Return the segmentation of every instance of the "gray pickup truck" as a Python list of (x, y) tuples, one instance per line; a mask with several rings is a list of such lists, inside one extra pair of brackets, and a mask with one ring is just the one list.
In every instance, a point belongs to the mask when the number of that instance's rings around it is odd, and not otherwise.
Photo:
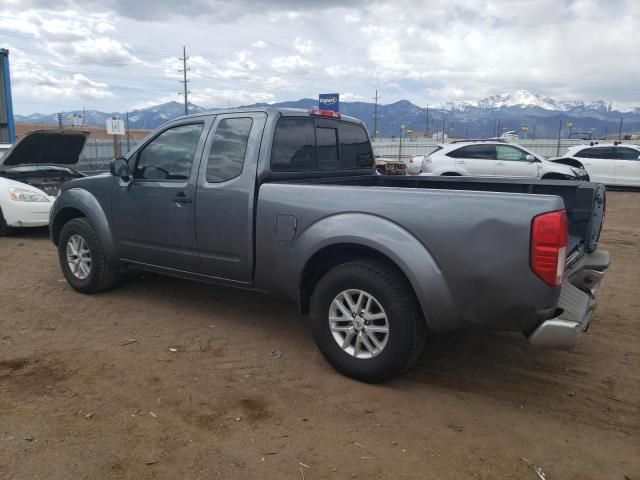
[(588, 326), (596, 304), (595, 294), (609, 264), (608, 252), (596, 249), (605, 209), (605, 190), (601, 185), (587, 182), (390, 176), (376, 175), (374, 154), (365, 128), (361, 121), (331, 112), (267, 108), (226, 111), (188, 116), (165, 124), (142, 141), (126, 158), (113, 160), (110, 173), (66, 182), (51, 212), (50, 230), (66, 280), (80, 293), (94, 293), (111, 287), (126, 268), (143, 269), (185, 278), (279, 295), (295, 300), (303, 314), (311, 314), (314, 339), (327, 360), (341, 373), (368, 382), (383, 381), (408, 369), (420, 355), (427, 335), (457, 329), (486, 329), (522, 332), (534, 346), (571, 349)]

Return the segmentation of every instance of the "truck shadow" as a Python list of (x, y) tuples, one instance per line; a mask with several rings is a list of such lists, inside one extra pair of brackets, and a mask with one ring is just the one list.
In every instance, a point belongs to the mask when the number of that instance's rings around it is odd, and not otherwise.
[[(398, 390), (435, 387), (464, 392), (474, 392), (516, 402), (527, 400), (540, 395), (566, 397), (571, 388), (571, 383), (588, 374), (587, 361), (579, 350), (573, 353), (532, 349), (521, 334), (478, 332), (454, 332), (429, 338), (424, 353), (415, 366), (399, 379), (384, 384)], [(260, 328), (260, 336), (270, 338), (279, 349), (292, 351), (302, 359), (308, 358), (311, 352), (317, 354), (311, 335), (308, 317), (301, 316), (293, 303), (271, 297), (263, 294), (181, 280), (148, 273), (131, 273), (113, 293), (124, 292), (140, 300), (154, 304), (159, 310), (189, 311), (180, 321), (190, 323), (189, 328), (206, 328), (214, 316), (216, 325), (223, 328)], [(319, 362), (314, 362), (315, 367), (305, 366), (310, 369), (317, 368)], [(326, 370), (338, 376), (331, 368)], [(320, 366), (325, 361), (319, 358)], [(322, 372), (308, 372), (313, 375)]]

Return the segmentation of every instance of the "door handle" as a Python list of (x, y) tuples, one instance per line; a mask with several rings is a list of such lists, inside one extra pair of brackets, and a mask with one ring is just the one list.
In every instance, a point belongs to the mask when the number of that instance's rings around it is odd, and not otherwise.
[(502, 162), (497, 162), (496, 165), (499, 166), (503, 166), (506, 165)]
[(466, 162), (462, 160), (460, 160), (455, 163), (459, 164), (465, 164)]
[(189, 197), (188, 198), (184, 192), (180, 192), (174, 197), (174, 201), (177, 203), (191, 203), (193, 202), (193, 198)]

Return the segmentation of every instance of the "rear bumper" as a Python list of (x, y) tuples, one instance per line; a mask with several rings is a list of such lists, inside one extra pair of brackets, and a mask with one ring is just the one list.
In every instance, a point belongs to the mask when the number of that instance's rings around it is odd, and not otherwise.
[(581, 333), (587, 330), (597, 305), (596, 295), (609, 264), (609, 255), (607, 251), (597, 250), (593, 253), (585, 256), (574, 266), (568, 271), (567, 278), (562, 288), (556, 316), (541, 323), (528, 337), (529, 343), (536, 347), (569, 350), (575, 348)]

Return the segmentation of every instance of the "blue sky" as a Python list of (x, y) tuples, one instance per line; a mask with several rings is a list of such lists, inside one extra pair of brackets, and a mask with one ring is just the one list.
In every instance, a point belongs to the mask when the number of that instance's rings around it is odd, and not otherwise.
[(636, 0), (618, 1), (577, 0), (501, 1), (451, 0), (425, 1), (377, 1), (239, 0), (232, 2), (200, 0), (83, 0), (0, 0), (0, 47), (10, 49), (15, 111), (22, 114), (86, 108), (108, 111), (121, 111), (179, 99), (179, 57), (185, 44), (190, 58), (191, 100), (204, 108), (315, 97), (321, 92), (340, 92), (343, 100), (371, 100), (377, 87), (385, 104), (404, 98), (420, 105), (475, 99), (520, 89), (561, 99), (606, 100), (629, 106), (640, 106), (640, 2)]

